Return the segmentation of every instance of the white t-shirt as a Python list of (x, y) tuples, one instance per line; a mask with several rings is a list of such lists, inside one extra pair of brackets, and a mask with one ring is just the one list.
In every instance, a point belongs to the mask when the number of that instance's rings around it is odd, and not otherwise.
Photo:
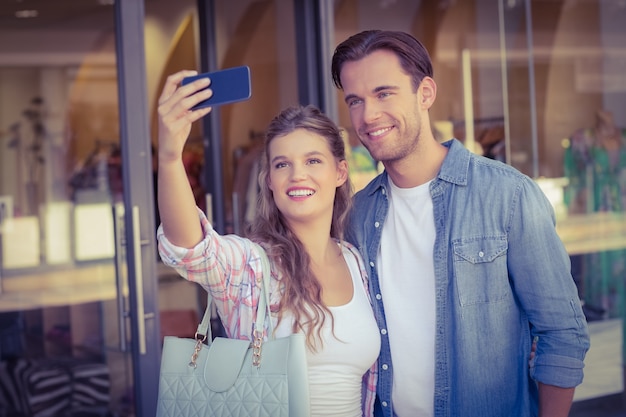
[[(353, 285), (353, 297), (346, 305), (329, 307), (334, 319), (334, 338), (331, 331), (331, 321), (327, 319), (321, 334), (325, 344), (314, 353), (307, 349), (307, 356), (311, 410), (311, 416), (362, 417), (361, 395), (363, 376), (376, 360), (380, 351), (380, 336), (378, 327), (361, 278), (357, 261), (347, 248), (341, 248), (351, 274)], [(276, 331), (277, 336), (289, 334), (292, 321), (285, 316)]]
[(429, 190), (430, 182), (413, 188), (399, 188), (390, 181), (389, 210), (382, 232), (378, 268), (380, 287), (384, 305), (393, 369), (393, 386), (392, 397), (394, 412), (399, 417), (432, 417), (434, 412), (435, 327), (436, 323), (435, 298), (435, 283), (433, 253), (435, 233), (433, 206)]

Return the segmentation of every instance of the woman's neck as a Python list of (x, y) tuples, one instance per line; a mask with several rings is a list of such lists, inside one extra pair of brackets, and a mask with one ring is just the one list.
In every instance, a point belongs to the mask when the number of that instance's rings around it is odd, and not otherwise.
[(310, 258), (313, 265), (326, 263), (330, 257), (335, 256), (338, 252), (338, 247), (335, 240), (330, 235), (330, 224), (326, 223), (325, 225), (314, 225), (308, 224), (301, 227), (291, 227), (294, 233), (302, 243)]

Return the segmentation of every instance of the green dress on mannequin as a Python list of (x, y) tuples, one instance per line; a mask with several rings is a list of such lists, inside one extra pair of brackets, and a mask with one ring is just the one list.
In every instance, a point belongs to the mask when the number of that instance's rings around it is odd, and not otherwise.
[[(564, 199), (570, 214), (580, 214), (600, 212), (623, 212), (626, 216), (626, 130), (615, 127), (611, 112), (598, 111), (596, 127), (581, 129), (573, 134), (564, 155), (564, 172), (569, 181), (565, 191)], [(572, 259), (573, 271), (577, 272), (580, 295), (587, 306), (601, 310), (604, 318), (622, 317), (624, 282), (626, 278), (626, 250), (613, 250), (582, 255)]]

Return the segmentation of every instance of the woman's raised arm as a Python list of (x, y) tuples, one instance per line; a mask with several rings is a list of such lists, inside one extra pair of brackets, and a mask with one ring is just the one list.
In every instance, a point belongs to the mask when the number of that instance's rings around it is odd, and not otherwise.
[(198, 74), (197, 72), (184, 70), (171, 75), (166, 79), (158, 106), (158, 205), (164, 234), (172, 244), (182, 247), (191, 248), (201, 241), (203, 235), (192, 190), (185, 169), (182, 158), (183, 149), (191, 130), (192, 123), (209, 113), (211, 108), (205, 108), (197, 110), (190, 110), (194, 105), (212, 96), (212, 91), (206, 88), (210, 83), (207, 78), (202, 78), (184, 86), (179, 85), (184, 78)]

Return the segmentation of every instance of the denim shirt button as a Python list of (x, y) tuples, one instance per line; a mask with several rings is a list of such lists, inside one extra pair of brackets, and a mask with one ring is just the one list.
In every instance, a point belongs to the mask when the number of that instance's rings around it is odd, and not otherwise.
[(385, 329), (381, 329), (381, 334), (386, 335), (387, 334), (387, 330)]
[(481, 259), (482, 258), (484, 257), (484, 253), (483, 251), (479, 251), (478, 255)]
[(376, 294), (375, 297), (377, 300), (381, 300), (382, 299), (382, 295), (380, 294)]
[(385, 401), (382, 401), (381, 404), (383, 407), (387, 407), (388, 405), (389, 404)]
[(374, 262), (369, 261), (371, 262), (369, 263), (371, 267), (374, 267)]
[(388, 366), (387, 364), (383, 364), (382, 367), (383, 370), (388, 370)]
[(380, 224), (377, 220), (374, 224), (375, 228), (379, 228), (380, 226)]

